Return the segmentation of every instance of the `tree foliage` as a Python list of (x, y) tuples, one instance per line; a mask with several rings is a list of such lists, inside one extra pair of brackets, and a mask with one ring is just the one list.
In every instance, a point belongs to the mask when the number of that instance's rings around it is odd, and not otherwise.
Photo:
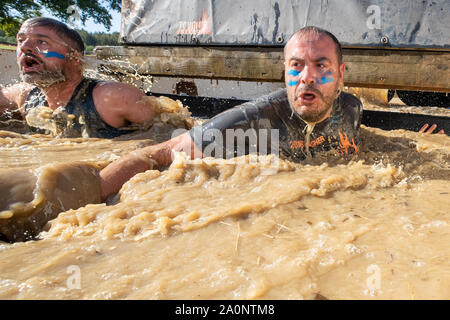
[(74, 5), (80, 9), (79, 14), (80, 21), (84, 25), (87, 19), (92, 18), (94, 22), (104, 25), (108, 31), (111, 26), (111, 21), (112, 17), (109, 12), (112, 10), (120, 11), (121, 5), (121, 0), (39, 0), (35, 1), (31, 0), (0, 0), (0, 29), (5, 31), (6, 36), (15, 36), (23, 21), (29, 18), (41, 15), (44, 8), (50, 13), (63, 20), (68, 21), (74, 11), (67, 8)]
[(16, 43), (16, 37), (11, 36), (7, 36), (5, 31), (0, 29), (0, 43), (3, 43), (15, 45)]
[[(118, 45), (119, 32), (111, 33), (98, 32), (92, 33), (88, 32), (84, 30), (76, 30), (80, 35), (85, 45), (86, 52), (91, 52), (95, 46), (116, 46)], [(7, 36), (5, 30), (0, 30), (0, 43), (6, 43), (16, 45), (16, 38)]]
[(96, 46), (117, 46), (118, 44), (119, 32), (111, 33), (107, 33), (101, 32), (91, 33), (84, 30), (76, 30), (80, 35), (85, 45), (87, 52), (91, 51)]
[(76, 30), (80, 35), (85, 45), (98, 46), (111, 46), (118, 45), (118, 40), (119, 34), (118, 32), (114, 33), (104, 33), (102, 32), (90, 33), (84, 30)]

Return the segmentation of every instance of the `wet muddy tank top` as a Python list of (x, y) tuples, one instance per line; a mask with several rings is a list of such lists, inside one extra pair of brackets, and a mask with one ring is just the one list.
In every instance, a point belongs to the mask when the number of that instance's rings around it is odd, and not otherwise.
[[(358, 134), (362, 115), (362, 103), (353, 95), (343, 92), (335, 99), (330, 117), (316, 125), (307, 139), (306, 135), (307, 125), (289, 105), (286, 90), (282, 89), (268, 95), (232, 108), (218, 115), (199, 126), (191, 129), (190, 134), (196, 146), (200, 148), (205, 156), (229, 158), (255, 152), (263, 155), (272, 153), (276, 153), (282, 158), (298, 162), (305, 159), (310, 153), (313, 157), (320, 153), (332, 151), (336, 156), (345, 156), (358, 152), (360, 141)], [(309, 142), (309, 148), (305, 147), (305, 140)]]
[[(130, 132), (113, 127), (102, 120), (95, 107), (92, 94), (95, 87), (100, 81), (95, 79), (84, 78), (75, 89), (71, 98), (63, 110), (75, 116), (73, 127), (79, 134), (81, 138), (83, 126), (88, 130), (89, 137), (104, 138), (113, 138)], [(49, 106), (42, 91), (37, 86), (30, 91), (24, 104), (24, 111), (26, 115), (30, 109), (40, 106)], [(45, 133), (45, 131), (41, 129), (33, 127), (29, 127), (31, 131), (37, 133)]]

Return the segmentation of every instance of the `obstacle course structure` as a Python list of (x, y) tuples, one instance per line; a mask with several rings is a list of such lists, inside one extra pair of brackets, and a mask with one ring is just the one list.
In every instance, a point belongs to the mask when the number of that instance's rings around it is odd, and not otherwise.
[[(344, 60), (346, 64), (345, 85), (352, 87), (384, 88), (398, 91), (400, 98), (408, 103), (421, 100), (434, 101), (423, 91), (442, 92), (437, 97), (441, 105), (449, 108), (450, 76), (450, 27), (448, 20), (450, 13), (450, 2), (446, 0), (401, 0), (397, 1), (377, 0), (336, 0), (332, 1), (314, 0), (254, 0), (245, 2), (226, 0), (122, 0), (122, 26), (119, 40), (122, 45), (115, 47), (98, 47), (95, 51), (103, 72), (146, 75), (158, 78), (172, 79), (175, 86), (187, 79), (196, 80), (200, 79), (273, 83), (284, 84), (283, 46), (295, 31), (303, 26), (312, 25), (332, 31), (343, 45)], [(187, 95), (198, 93), (196, 88), (191, 88)]]

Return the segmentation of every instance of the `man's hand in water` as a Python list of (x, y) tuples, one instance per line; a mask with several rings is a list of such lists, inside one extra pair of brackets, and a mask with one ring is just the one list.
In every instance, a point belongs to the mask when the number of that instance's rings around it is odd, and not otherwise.
[[(430, 128), (428, 123), (422, 126), (422, 127), (419, 131), (419, 133), (426, 133), (431, 134), (437, 127), (436, 123), (435, 125), (434, 123)], [(438, 134), (443, 134), (445, 133), (443, 129), (441, 129), (441, 130), (436, 133)]]

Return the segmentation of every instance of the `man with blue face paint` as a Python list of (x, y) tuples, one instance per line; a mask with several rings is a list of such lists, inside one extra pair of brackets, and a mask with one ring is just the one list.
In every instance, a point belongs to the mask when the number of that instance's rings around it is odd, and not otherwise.
[[(166, 142), (138, 150), (112, 163), (100, 172), (102, 194), (103, 198), (118, 191), (124, 182), (136, 174), (150, 168), (149, 159), (161, 166), (169, 165), (172, 161), (172, 151), (184, 151), (193, 158), (211, 156), (229, 158), (249, 153), (253, 150), (260, 154), (275, 153), (283, 158), (298, 162), (321, 154), (341, 157), (357, 153), (360, 145), (359, 130), (362, 112), (362, 104), (356, 97), (342, 91), (345, 65), (342, 61), (341, 47), (337, 39), (328, 31), (314, 27), (305, 27), (296, 32), (287, 43), (284, 50), (285, 62), (285, 80), (286, 88), (223, 112), (203, 124)], [(240, 135), (246, 139), (244, 144), (232, 143), (241, 138)], [(263, 132), (269, 133), (261, 139)]]
[[(108, 82), (85, 78), (83, 74), (83, 64), (84, 44), (79, 34), (62, 23), (50, 18), (39, 17), (26, 20), (21, 27), (17, 35), (17, 61), (22, 82), (4, 89), (0, 89), (0, 115), (10, 112), (15, 112), (24, 118), (33, 110), (38, 107), (45, 106), (53, 110), (60, 108), (69, 114), (74, 115), (72, 136), (85, 136), (103, 138), (111, 138), (131, 132), (123, 128), (132, 123), (142, 123), (151, 121), (154, 116), (154, 108), (146, 101), (139, 101), (146, 95), (141, 91), (133, 86), (116, 82)], [(44, 133), (38, 128), (30, 127), (32, 132)]]

